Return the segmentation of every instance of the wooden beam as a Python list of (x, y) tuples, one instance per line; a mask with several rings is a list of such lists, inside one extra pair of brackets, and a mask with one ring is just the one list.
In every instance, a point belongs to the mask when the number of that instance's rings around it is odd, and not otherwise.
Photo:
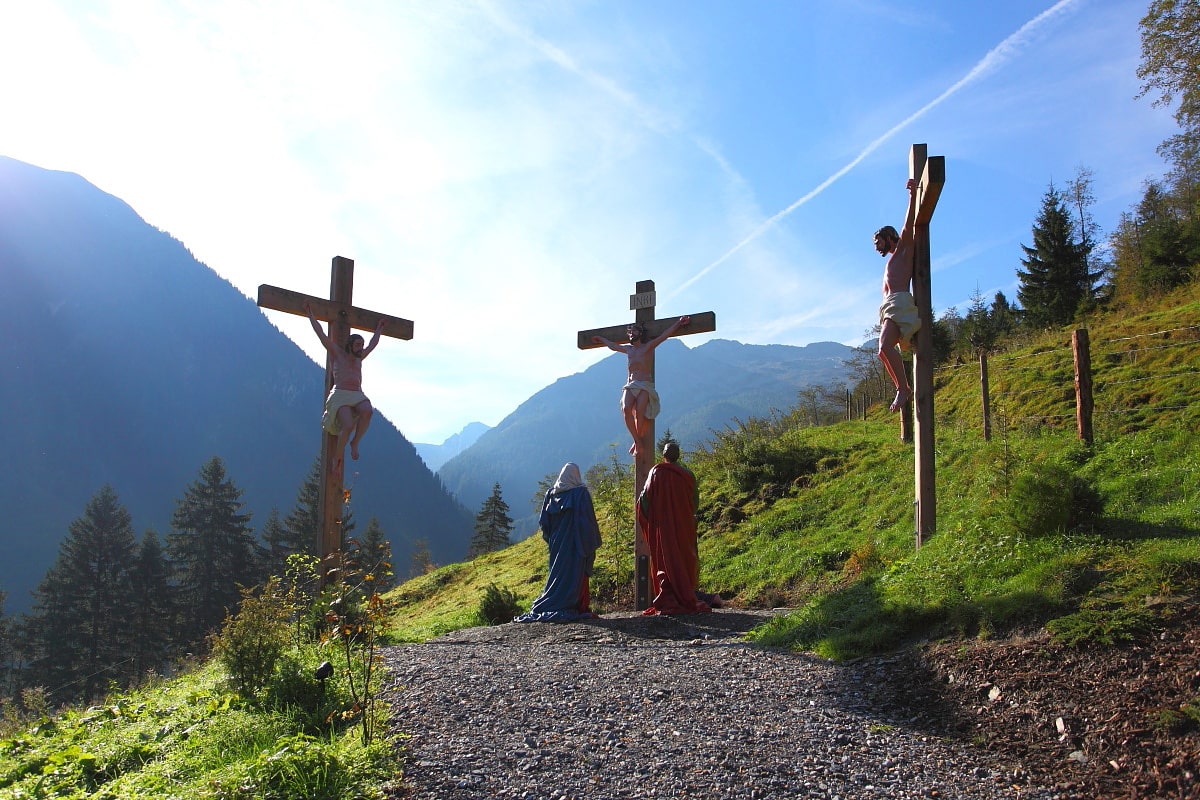
[(916, 213), (916, 225), (928, 225), (931, 220), (945, 182), (945, 161), (944, 156), (935, 156), (927, 159), (924, 164), (919, 184), (920, 194), (918, 207)]
[(305, 316), (304, 303), (310, 304), (317, 319), (324, 322), (344, 322), (351, 328), (372, 332), (381, 319), (386, 320), (386, 324), (380, 335), (410, 341), (414, 334), (414, 323), (409, 320), (355, 307), (346, 308), (345, 304), (269, 285), (259, 285), (257, 304), (261, 307)]
[[(577, 332), (577, 345), (579, 349), (603, 348), (605, 345), (592, 342), (592, 336), (598, 336), (617, 343), (624, 343), (628, 342), (627, 331), (629, 325), (635, 324), (636, 320), (626, 324)], [(677, 330), (675, 336), (711, 332), (716, 331), (715, 312), (702, 312), (690, 316), (689, 324)], [(648, 339), (655, 339), (671, 326), (680, 316), (651, 320), (644, 323)]]

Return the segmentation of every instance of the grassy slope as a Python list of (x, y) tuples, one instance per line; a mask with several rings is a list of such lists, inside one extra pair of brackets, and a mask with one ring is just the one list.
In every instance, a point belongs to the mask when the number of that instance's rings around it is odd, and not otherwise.
[[(1200, 284), (1152, 311), (1090, 322), (1097, 390), (1096, 443), (1089, 452), (1074, 437), (1067, 332), (1037, 338), (993, 359), (994, 437), (986, 444), (980, 435), (977, 373), (968, 366), (944, 369), (936, 376), (938, 531), (919, 552), (912, 545), (912, 448), (898, 441), (896, 418), (879, 413), (869, 419), (822, 428), (801, 428), (789, 417), (754, 422), (718, 435), (712, 446), (690, 460), (702, 483), (702, 584), (744, 605), (793, 607), (795, 612), (756, 632), (761, 641), (843, 657), (893, 648), (912, 638), (945, 633), (975, 635), (1049, 622), (1063, 635), (1114, 639), (1150, 622), (1146, 600), (1200, 589), (1200, 398), (1200, 336), (1193, 326), (1200, 317)], [(9, 717), (0, 723), (0, 796), (131, 798), (300, 796), (333, 800), (370, 796), (395, 773), (393, 753), (384, 742), (363, 749), (352, 732), (306, 737), (294, 714), (264, 711), (235, 697), (212, 662), (187, 675), (110, 698), (100, 707), (64, 710), (34, 723)], [(395, 638), (415, 641), (478, 622), (476, 608), (491, 583), (508, 589), (527, 607), (545, 580), (545, 544), (536, 536), (498, 553), (442, 568), (393, 590)], [(606, 540), (594, 580), (602, 611), (627, 607), (633, 534), (627, 510), (633, 486), (625, 475), (613, 485), (592, 487)]]
[[(989, 359), (993, 419), (991, 442), (983, 441), (977, 364), (950, 365), (936, 374), (937, 533), (918, 552), (913, 545), (913, 449), (899, 440), (897, 418), (877, 410), (868, 419), (821, 428), (796, 428), (790, 418), (748, 422), (738, 431), (724, 431), (707, 451), (690, 456), (702, 485), (701, 584), (747, 606), (790, 606), (798, 611), (757, 634), (762, 640), (842, 658), (889, 649), (913, 638), (946, 633), (980, 635), (1065, 617), (1059, 627), (1092, 636), (1121, 635), (1107, 618), (1098, 622), (1088, 615), (1099, 608), (1137, 625), (1146, 594), (1193, 591), (1200, 582), (1200, 400), (1195, 389), (1200, 386), (1200, 286), (1194, 286), (1145, 311), (1113, 313), (1087, 321), (1095, 388), (1094, 446), (1089, 450), (1076, 439), (1070, 329), (1032, 337)], [(419, 639), (461, 625), (476, 624), (475, 610), (489, 582), (511, 589), (526, 605), (539, 592), (545, 568), (544, 544), (536, 537), (467, 565), (450, 565), (398, 588), (396, 630), (403, 639)], [(605, 546), (614, 561), (633, 546), (624, 524)]]

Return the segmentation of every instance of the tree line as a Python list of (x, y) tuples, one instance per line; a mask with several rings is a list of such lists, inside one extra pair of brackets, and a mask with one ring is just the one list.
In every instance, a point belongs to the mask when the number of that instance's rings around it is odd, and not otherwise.
[[(1090, 213), (1095, 202), (1093, 170), (1080, 165), (1071, 179), (1061, 186), (1049, 183), (1032, 224), (1030, 244), (1021, 243), (1016, 303), (997, 291), (990, 303), (976, 290), (965, 313), (951, 307), (934, 319), (932, 335), (934, 366), (968, 360), (1027, 334), (1079, 322), (1092, 313), (1117, 310), (1164, 294), (1197, 280), (1200, 262), (1200, 6), (1190, 0), (1153, 0), (1139, 24), (1142, 54), (1137, 74), (1142, 83), (1138, 98), (1152, 95), (1154, 105), (1175, 105), (1174, 117), (1179, 130), (1156, 148), (1169, 167), (1162, 177), (1145, 181), (1141, 202), (1124, 213), (1106, 238)], [(854, 380), (854, 399), (868, 405), (891, 396), (892, 391), (872, 349), (863, 348), (848, 361)], [(839, 405), (837, 387), (823, 388), (825, 416), (836, 422)], [(844, 392), (839, 404), (844, 414)], [(866, 335), (878, 335), (878, 326)]]
[[(209, 638), (237, 610), (246, 589), (285, 575), (288, 558), (298, 553), (314, 556), (320, 524), (319, 492), (320, 474), (317, 461), (298, 491), (295, 506), (285, 517), (273, 508), (257, 534), (242, 501), (242, 492), (229, 477), (220, 457), (211, 458), (179, 498), (165, 538), (150, 528), (137, 538), (130, 516), (112, 486), (103, 486), (87, 503), (81, 516), (69, 524), (55, 560), (34, 591), (34, 605), (29, 613), (15, 617), (0, 616), (0, 696), (15, 697), (34, 686), (54, 703), (98, 697), (110, 688), (130, 686), (149, 674), (163, 672), (183, 658), (208, 652)], [(353, 536), (355, 524), (350, 506), (343, 507), (343, 558), (374, 572), (380, 592), (391, 585), (390, 545), (378, 520), (371, 517), (360, 539)], [(433, 568), (427, 543), (416, 542), (413, 568), (423, 572)]]

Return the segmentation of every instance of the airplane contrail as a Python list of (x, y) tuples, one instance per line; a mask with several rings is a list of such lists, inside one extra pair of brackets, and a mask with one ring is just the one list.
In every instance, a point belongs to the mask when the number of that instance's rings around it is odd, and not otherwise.
[(1033, 18), (991, 50), (965, 75), (927, 104), (894, 126), (869, 144), (848, 163), (807, 193), (757, 226), (754, 230), (719, 258), (701, 270), (670, 293), (669, 298), (677, 296), (759, 237), (778, 222), (819, 194), (847, 173), (897, 133), (954, 94), (990, 71), (998, 68), (1011, 59), (1028, 38), (1030, 34), (1048, 20), (1064, 13), (1072, 6), (1077, 5), (1084, 0), (1059, 0), (1055, 5)]

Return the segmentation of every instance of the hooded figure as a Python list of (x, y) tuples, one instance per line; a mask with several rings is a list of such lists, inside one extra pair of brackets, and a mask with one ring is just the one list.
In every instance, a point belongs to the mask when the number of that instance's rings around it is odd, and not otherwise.
[(595, 555), (601, 540), (590, 492), (582, 480), (578, 466), (571, 461), (563, 466), (555, 483), (547, 493), (543, 502), (539, 524), (549, 551), (548, 575), (542, 593), (534, 601), (529, 612), (514, 618), (518, 622), (571, 621), (595, 616), (590, 610), (589, 578), (593, 570)]

